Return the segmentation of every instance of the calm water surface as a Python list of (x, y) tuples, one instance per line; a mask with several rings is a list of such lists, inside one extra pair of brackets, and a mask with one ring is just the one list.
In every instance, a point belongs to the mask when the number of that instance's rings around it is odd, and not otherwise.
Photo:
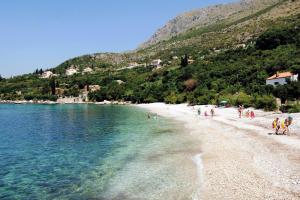
[(189, 177), (193, 170), (182, 163), (191, 161), (191, 157), (199, 148), (176, 122), (159, 117), (158, 119), (147, 119), (147, 112), (136, 107), (126, 106), (69, 105), (0, 105), (0, 199), (119, 199), (159, 199), (172, 196), (176, 190), (182, 195), (182, 200), (191, 198), (195, 189), (193, 182)]

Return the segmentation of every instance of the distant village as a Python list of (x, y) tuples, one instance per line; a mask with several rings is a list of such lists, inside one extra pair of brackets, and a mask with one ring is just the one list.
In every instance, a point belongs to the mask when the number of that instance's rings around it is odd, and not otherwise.
[[(55, 88), (55, 94), (59, 96), (58, 103), (76, 103), (85, 102), (89, 101), (88, 96), (89, 92), (93, 92), (101, 90), (101, 85), (89, 85), (84, 87), (85, 88), (80, 91), (80, 95), (77, 97), (64, 97), (64, 89), (59, 87)], [(171, 60), (165, 61), (159, 58), (152, 60), (148, 63), (129, 62), (126, 66), (115, 69), (117, 71), (146, 67), (150, 66), (154, 70), (158, 70), (168, 65), (171, 65), (174, 61), (178, 64), (184, 56), (180, 57), (176, 56), (171, 56)], [(298, 81), (298, 74), (294, 74), (291, 72), (278, 72), (270, 77), (266, 78), (266, 85), (271, 85), (275, 87), (278, 85), (283, 85), (287, 84), (292, 81)], [(62, 75), (68, 76), (72, 76), (78, 74), (84, 75), (87, 74), (92, 74), (97, 72), (97, 69), (91, 67), (87, 67), (80, 70), (78, 66), (72, 65), (65, 69), (65, 73)], [(41, 72), (40, 77), (42, 79), (49, 79), (57, 77), (63, 74), (56, 74), (49, 70)], [(186, 60), (187, 64), (193, 64), (195, 61), (192, 56), (187, 56)], [(219, 49), (215, 48), (210, 52), (217, 54), (227, 49)], [(240, 48), (244, 49), (248, 47), (244, 44), (239, 44), (234, 47), (236, 49)], [(114, 80), (119, 84), (124, 84), (123, 80)], [(205, 56), (202, 56), (201, 59), (205, 59)]]

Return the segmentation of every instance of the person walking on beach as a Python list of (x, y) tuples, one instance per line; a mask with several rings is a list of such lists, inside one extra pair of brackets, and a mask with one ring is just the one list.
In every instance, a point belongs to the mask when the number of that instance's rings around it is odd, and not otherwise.
[(199, 117), (201, 114), (201, 108), (199, 107), (197, 112), (198, 112)]
[(289, 135), (289, 127), (291, 124), (289, 118), (287, 118), (284, 120), (284, 124), (283, 133), (285, 135)]
[(289, 117), (286, 119), (286, 130), (288, 136), (289, 134), (289, 127), (292, 123), (293, 119), (291, 116), (287, 116)]
[(242, 108), (240, 104), (238, 108), (239, 118), (243, 117), (242, 116)]
[(275, 131), (275, 133), (277, 136), (280, 128), (280, 122), (278, 117), (273, 121), (272, 126)]
[(287, 120), (285, 119), (281, 121), (281, 127), (283, 131), (282, 134), (285, 135), (286, 135), (286, 130), (287, 132), (286, 125)]
[(246, 112), (246, 118), (249, 118), (250, 116), (250, 111), (248, 109)]
[(207, 111), (204, 112), (205, 117), (209, 116), (208, 115)]
[(253, 119), (255, 118), (255, 114), (253, 110), (250, 112), (250, 118)]
[(211, 114), (212, 118), (214, 115), (214, 111), (215, 113), (214, 108), (211, 108), (211, 112), (210, 110)]

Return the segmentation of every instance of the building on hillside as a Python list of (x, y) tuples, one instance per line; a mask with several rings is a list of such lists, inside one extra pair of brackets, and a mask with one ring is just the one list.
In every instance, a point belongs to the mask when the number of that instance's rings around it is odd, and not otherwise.
[(160, 59), (156, 59), (151, 61), (151, 66), (153, 66), (157, 67), (161, 66), (162, 60)]
[(81, 73), (85, 74), (88, 74), (93, 72), (93, 69), (89, 67), (86, 68), (82, 70), (84, 71)]
[(17, 96), (18, 95), (22, 95), (22, 91), (16, 91)]
[(140, 65), (136, 62), (133, 62), (129, 63), (129, 64), (127, 68), (129, 69), (134, 68), (139, 66)]
[(239, 44), (235, 46), (235, 49), (239, 49), (240, 48), (245, 49), (247, 47), (246, 44)]
[(47, 79), (45, 78), (49, 78), (54, 74), (50, 71), (46, 71), (42, 73), (41, 78)]
[(55, 95), (62, 96), (64, 95), (64, 92), (65, 90), (61, 88), (55, 88)]
[(142, 67), (147, 67), (147, 64), (145, 63), (140, 63), (139, 66)]
[(268, 78), (267, 77), (266, 84), (267, 85), (274, 85), (272, 86), (280, 85), (284, 85), (288, 83), (288, 80), (293, 81), (298, 81), (298, 74), (294, 74), (290, 72), (286, 72), (280, 73), (278, 72), (272, 76)]
[(120, 80), (116, 80), (116, 82), (120, 85), (126, 83), (124, 81)]
[(66, 74), (67, 76), (71, 76), (78, 73), (77, 67), (76, 69), (72, 64), (67, 70), (66, 68)]
[(91, 92), (100, 91), (101, 87), (100, 85), (89, 85), (89, 91)]
[(196, 61), (195, 60), (191, 59), (188, 59), (188, 64), (192, 64)]

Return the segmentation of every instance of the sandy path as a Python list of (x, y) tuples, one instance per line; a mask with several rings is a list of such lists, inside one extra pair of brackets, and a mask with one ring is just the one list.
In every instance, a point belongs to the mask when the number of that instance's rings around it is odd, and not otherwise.
[[(204, 167), (202, 171), (202, 181), (200, 194), (198, 194), (198, 199), (283, 199), (300, 199), (300, 149), (297, 148), (300, 141), (296, 138), (283, 136), (269, 136), (267, 129), (243, 121), (238, 122), (230, 115), (218, 116), (214, 119), (201, 117), (196, 116), (196, 111), (185, 105), (177, 105), (149, 104), (140, 106), (160, 115), (177, 119), (185, 123), (185, 126), (191, 130), (191, 136), (200, 141)], [(221, 113), (227, 111), (219, 111)]]

